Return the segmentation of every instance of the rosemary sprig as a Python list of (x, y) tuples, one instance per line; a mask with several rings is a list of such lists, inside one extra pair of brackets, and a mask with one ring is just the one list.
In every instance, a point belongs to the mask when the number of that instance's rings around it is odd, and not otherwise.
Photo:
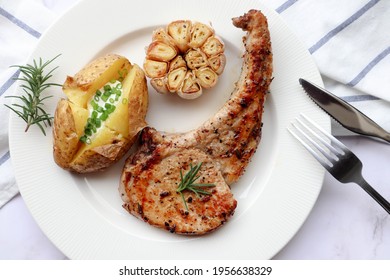
[(190, 166), (190, 170), (183, 176), (182, 170), (180, 170), (181, 181), (176, 191), (180, 194), (183, 200), (183, 202), (187, 211), (188, 211), (188, 207), (183, 194), (183, 191), (187, 190), (195, 193), (197, 197), (200, 197), (200, 194), (207, 195), (211, 195), (211, 193), (201, 188), (213, 187), (216, 185), (214, 184), (205, 184), (195, 183), (195, 181), (201, 177), (196, 175), (199, 171), (203, 163), (201, 162), (194, 166), (193, 167), (191, 163)]
[(25, 132), (27, 132), (31, 125), (37, 124), (45, 136), (46, 134), (43, 125), (46, 127), (51, 125), (53, 117), (44, 110), (42, 106), (44, 101), (52, 96), (41, 97), (41, 93), (51, 86), (62, 86), (59, 84), (47, 82), (52, 77), (53, 71), (59, 67), (56, 67), (45, 73), (44, 72), (46, 67), (60, 55), (58, 55), (44, 64), (41, 57), (38, 62), (34, 59), (32, 64), (28, 64), (23, 66), (19, 65), (14, 65), (10, 67), (18, 67), (21, 74), (21, 77), (15, 79), (24, 82), (19, 86), (24, 90), (24, 94), (20, 96), (5, 96), (9, 98), (16, 98), (22, 101), (21, 104), (14, 103), (10, 106), (6, 104), (4, 105), (6, 106), (26, 122)]

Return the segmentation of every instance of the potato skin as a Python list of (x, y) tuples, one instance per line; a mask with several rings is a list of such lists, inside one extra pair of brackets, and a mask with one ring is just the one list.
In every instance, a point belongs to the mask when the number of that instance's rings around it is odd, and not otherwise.
[(53, 151), (55, 162), (60, 166), (65, 169), (70, 169), (70, 163), (72, 160), (78, 149), (79, 143), (79, 138), (76, 131), (76, 127), (71, 107), (66, 99), (61, 99), (58, 103), (55, 113), (53, 127), (53, 141), (54, 139)]
[[(124, 156), (135, 142), (137, 138), (139, 131), (147, 125), (145, 119), (148, 107), (148, 92), (145, 74), (141, 68), (137, 65), (131, 65), (127, 59), (121, 56), (109, 54), (107, 59), (100, 58), (92, 62), (77, 73), (74, 78), (68, 77), (64, 84), (64, 88), (71, 91), (71, 95), (68, 96), (69, 100), (62, 99), (58, 102), (54, 118), (53, 133), (53, 153), (55, 162), (61, 167), (67, 170), (78, 173), (85, 173), (101, 171), (112, 165)], [(127, 91), (122, 93), (123, 98), (127, 98), (127, 114), (119, 113), (128, 118), (118, 120), (128, 122), (129, 127), (127, 135), (123, 135), (113, 127), (102, 126), (98, 131), (93, 139), (91, 144), (86, 144), (79, 141), (81, 135), (79, 122), (84, 122), (81, 127), (84, 127), (88, 116), (85, 116), (86, 108), (85, 96), (77, 96), (77, 94), (84, 94), (92, 88), (96, 90), (112, 79), (118, 79), (118, 69), (126, 69), (126, 78), (132, 79), (131, 87)], [(114, 114), (120, 109), (118, 109), (111, 114)], [(94, 84), (96, 80), (99, 85)], [(84, 72), (85, 77), (81, 77)], [(106, 74), (108, 70), (110, 75)], [(99, 65), (102, 63), (106, 65)], [(112, 68), (114, 64), (115, 69)], [(92, 70), (94, 74), (90, 73)], [(66, 90), (63, 91), (67, 94)]]
[(129, 135), (133, 137), (133, 143), (136, 139), (137, 135), (143, 128), (147, 126), (145, 119), (147, 113), (148, 105), (148, 92), (146, 78), (144, 73), (142, 69), (138, 65), (134, 65), (136, 71), (133, 84), (129, 94), (128, 102), (129, 116)]
[(67, 170), (73, 171), (79, 173), (88, 173), (93, 172), (102, 171), (116, 162), (124, 156), (130, 148), (134, 142), (132, 142), (127, 139), (121, 139), (114, 136), (111, 139), (111, 143), (104, 145), (98, 146), (94, 148), (85, 150), (78, 158), (70, 163), (70, 168)]

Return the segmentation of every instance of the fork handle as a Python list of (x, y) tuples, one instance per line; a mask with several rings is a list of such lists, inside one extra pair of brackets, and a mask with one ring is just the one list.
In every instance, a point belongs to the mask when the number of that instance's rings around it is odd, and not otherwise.
[(385, 211), (389, 214), (390, 214), (390, 203), (383, 197), (372, 187), (363, 179), (361, 181), (357, 182), (356, 183), (364, 189), (378, 204), (382, 206)]

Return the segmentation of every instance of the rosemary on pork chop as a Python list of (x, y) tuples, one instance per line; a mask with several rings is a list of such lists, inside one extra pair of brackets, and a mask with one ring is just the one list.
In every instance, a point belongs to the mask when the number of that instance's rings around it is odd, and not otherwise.
[(58, 67), (53, 68), (46, 73), (46, 67), (60, 55), (57, 55), (56, 57), (43, 63), (42, 58), (39, 59), (39, 62), (33, 59), (33, 64), (19, 65), (14, 65), (10, 67), (18, 67), (21, 74), (21, 77), (15, 79), (24, 82), (19, 86), (24, 90), (24, 94), (17, 96), (5, 96), (20, 99), (21, 100), (21, 104), (14, 103), (10, 106), (5, 104), (5, 105), (27, 123), (26, 124), (25, 132), (27, 132), (31, 125), (37, 124), (45, 136), (46, 134), (43, 125), (46, 127), (51, 126), (52, 116), (43, 109), (43, 102), (53, 96), (46, 96), (42, 97), (41, 93), (48, 88), (52, 86), (62, 86), (59, 84), (48, 82), (53, 73)]
[(201, 194), (206, 195), (211, 195), (211, 193), (202, 188), (213, 187), (215, 186), (215, 184), (205, 183), (195, 183), (195, 181), (199, 179), (200, 176), (197, 176), (198, 173), (203, 163), (201, 162), (194, 166), (190, 163), (190, 170), (183, 176), (182, 170), (180, 170), (181, 181), (176, 191), (180, 194), (183, 200), (183, 202), (187, 211), (188, 211), (188, 207), (185, 199), (183, 193), (186, 190), (194, 192), (199, 198)]

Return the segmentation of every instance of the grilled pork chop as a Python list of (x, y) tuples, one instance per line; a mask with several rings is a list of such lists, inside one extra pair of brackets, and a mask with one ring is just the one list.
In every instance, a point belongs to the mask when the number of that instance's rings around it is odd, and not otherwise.
[[(230, 98), (222, 108), (199, 128), (182, 134), (172, 134), (160, 132), (150, 127), (144, 128), (141, 134), (139, 149), (127, 159), (122, 173), (120, 191), (125, 209), (133, 215), (155, 226), (180, 234), (200, 235), (214, 230), (226, 222), (233, 214), (237, 205), (229, 186), (242, 175), (257, 147), (261, 136), (263, 106), (272, 78), (272, 56), (270, 38), (266, 17), (259, 11), (251, 10), (244, 15), (233, 19), (233, 24), (247, 32), (243, 40), (245, 50), (241, 75)], [(209, 194), (198, 194), (187, 189), (179, 193), (177, 190), (182, 178), (191, 168), (202, 162), (196, 183), (214, 184), (213, 187), (202, 188)]]

